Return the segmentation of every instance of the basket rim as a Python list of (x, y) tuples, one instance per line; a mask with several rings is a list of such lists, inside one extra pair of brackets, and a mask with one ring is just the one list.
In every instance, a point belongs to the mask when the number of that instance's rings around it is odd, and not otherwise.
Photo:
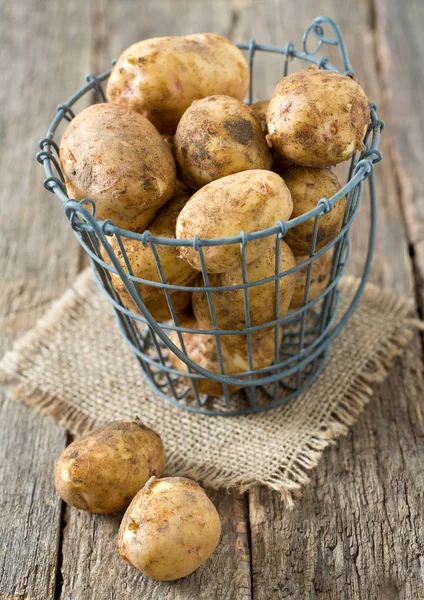
[[(67, 194), (60, 168), (59, 148), (53, 137), (63, 118), (69, 121), (74, 117), (72, 106), (89, 91), (97, 91), (102, 99), (106, 100), (100, 83), (108, 78), (112, 68), (96, 76), (90, 73), (86, 77), (87, 83), (76, 92), (64, 103), (57, 106), (57, 112), (44, 138), (39, 141), (40, 151), (37, 155), (37, 159), (44, 167), (46, 178), (43, 185), (61, 200), (75, 230), (93, 232), (93, 226), (85, 220), (88, 212), (108, 237), (115, 235), (138, 241), (144, 245), (153, 244), (168, 246), (211, 247), (223, 245), (243, 244), (278, 234), (283, 238), (290, 229), (331, 211), (336, 203), (352, 191), (357, 185), (365, 180), (373, 170), (374, 164), (381, 160), (381, 153), (378, 149), (379, 138), (385, 124), (378, 118), (376, 103), (370, 102), (371, 119), (363, 140), (366, 149), (359, 155), (356, 151), (351, 158), (351, 169), (348, 181), (338, 192), (329, 198), (321, 198), (313, 209), (288, 221), (278, 221), (272, 227), (247, 233), (242, 231), (238, 235), (218, 238), (201, 238), (197, 236), (190, 239), (168, 238), (154, 235), (147, 229), (141, 233), (119, 227), (111, 220), (100, 220), (95, 217), (95, 201), (89, 197), (79, 200), (72, 199)], [(338, 72), (349, 75), (353, 73), (350, 69), (343, 71), (330, 63), (317, 58), (314, 53), (299, 52), (294, 49), (290, 41), (286, 47), (258, 44), (254, 39), (247, 43), (235, 44), (243, 50), (248, 50), (251, 57), (255, 51), (279, 53), (289, 58), (295, 57), (317, 65), (322, 69)], [(71, 217), (78, 214), (83, 221)]]

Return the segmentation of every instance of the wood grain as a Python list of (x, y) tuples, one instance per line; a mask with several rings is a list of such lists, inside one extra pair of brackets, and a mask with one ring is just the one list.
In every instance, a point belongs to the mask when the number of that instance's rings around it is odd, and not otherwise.
[(376, 45), (386, 104), (389, 109), (387, 113), (387, 126), (393, 136), (392, 145), (392, 157), (395, 167), (399, 196), (401, 202), (411, 254), (414, 262), (416, 281), (416, 291), (421, 314), (424, 309), (424, 292), (423, 288), (424, 274), (424, 185), (422, 175), (422, 158), (424, 154), (424, 120), (422, 114), (422, 108), (424, 100), (424, 73), (422, 67), (422, 58), (424, 54), (424, 39), (422, 33), (422, 25), (424, 21), (424, 4), (420, 2), (408, 2), (407, 11), (403, 5), (395, 0), (375, 0)]
[(421, 465), (424, 448), (424, 433), (422, 417), (424, 405), (419, 341), (415, 342), (397, 363), (386, 383), (379, 387), (369, 406), (346, 437), (328, 451), (318, 468), (311, 474), (311, 483), (305, 488), (303, 496), (293, 511), (282, 511), (278, 496), (263, 488), (250, 494), (250, 521), (253, 539), (252, 550), (254, 597), (259, 600), (278, 599), (296, 600), (309, 599), (331, 600), (336, 599), (411, 600), (424, 597), (424, 584), (420, 567), (423, 557), (424, 524), (422, 518), (424, 479)]
[[(422, 504), (423, 477), (420, 460), (424, 450), (422, 360), (418, 337), (378, 390), (354, 429), (325, 455), (293, 512), (285, 511), (277, 495), (263, 488), (243, 497), (222, 492), (210, 494), (223, 520), (223, 538), (217, 551), (204, 567), (182, 581), (162, 584), (149, 581), (119, 559), (115, 544), (119, 518), (87, 515), (68, 507), (65, 514), (60, 577), (56, 577), (60, 545), (60, 504), (52, 488), (51, 463), (65, 445), (65, 433), (45, 419), (7, 400), (0, 404), (0, 447), (5, 458), (0, 463), (0, 598), (6, 600), (19, 599), (44, 600), (59, 596), (64, 600), (147, 598), (170, 599), (344, 599), (409, 600), (424, 597)], [(5, 348), (44, 311), (50, 299), (62, 292), (82, 266), (82, 255), (54, 196), (41, 187), (42, 171), (34, 162), (35, 141), (42, 136), (55, 107), (80, 85), (86, 71), (101, 72), (122, 49), (142, 37), (212, 30), (242, 42), (250, 38), (284, 45), (289, 38), (298, 43), (305, 28), (318, 12), (316, 3), (308, 0), (286, 3), (275, 0), (218, 0), (213, 3), (202, 0), (92, 1), (75, 0), (54, 4), (40, 0), (11, 3), (1, 0), (0, 38), (4, 44), (0, 91), (0, 132), (6, 152), (0, 154), (2, 220), (0, 242), (0, 261), (5, 284), (0, 290), (0, 307)], [(382, 139), (384, 163), (377, 171), (379, 194), (378, 240), (372, 278), (379, 283), (407, 292), (424, 280), (424, 249), (421, 172), (423, 135), (421, 114), (423, 41), (418, 27), (423, 18), (421, 2), (409, 0), (407, 11), (394, 0), (322, 0), (319, 13), (331, 15), (342, 27), (359, 79), (389, 125)], [(268, 97), (281, 72), (281, 60), (258, 57), (256, 100)], [(352, 272), (358, 273), (366, 249), (367, 226), (367, 197), (353, 232)]]
[[(63, 101), (81, 83), (81, 70), (88, 70), (87, 27), (87, 13), (84, 1), (58, 4), (37, 0), (12, 3), (0, 0), (0, 37), (2, 44), (2, 68), (0, 76), (0, 136), (2, 140), (0, 200), (2, 218), (0, 224), (0, 269), (3, 277), (0, 291), (1, 349), (6, 350), (17, 336), (33, 325), (36, 319), (44, 313), (50, 300), (61, 294), (74, 278), (79, 268), (80, 251), (63, 214), (59, 201), (42, 188), (42, 168), (35, 161), (38, 140), (43, 136), (59, 102)], [(54, 490), (52, 480), (52, 464), (66, 445), (66, 433), (48, 420), (6, 398), (2, 392), (0, 403), (0, 541), (0, 596), (1, 600), (18, 599), (47, 600), (54, 597), (59, 550), (61, 515), (61, 504)]]
[[(116, 550), (116, 533), (119, 526), (119, 517), (112, 519), (86, 515), (71, 509), (67, 511), (67, 526), (63, 533), (62, 600), (105, 600), (111, 598), (122, 600), (133, 598), (182, 599), (211, 599), (246, 600), (251, 597), (250, 555), (248, 537), (247, 497), (208, 490), (223, 520), (223, 536), (218, 549), (207, 563), (191, 576), (174, 583), (157, 583), (147, 579), (123, 562)], [(231, 27), (231, 15), (222, 1), (208, 5), (206, 12), (204, 3), (187, 1), (155, 1), (140, 3), (134, 0), (119, 3), (104, 0), (92, 4), (92, 42), (93, 70), (97, 72), (105, 69), (112, 57), (118, 55), (129, 44), (145, 37), (211, 30), (226, 35)]]
[(122, 515), (102, 516), (86, 514), (69, 507), (66, 513), (67, 524), (64, 532), (63, 557), (63, 585), (61, 599), (66, 600), (100, 600), (104, 599), (131, 600), (135, 598), (147, 598), (154, 600), (196, 600), (200, 599), (247, 600), (251, 598), (250, 560), (247, 533), (247, 519), (245, 498), (224, 492), (208, 491), (209, 496), (216, 506), (222, 521), (222, 534), (221, 541), (216, 551), (208, 561), (190, 576), (174, 582), (155, 582), (147, 578), (122, 560), (117, 549), (117, 534)]
[[(412, 539), (423, 539), (423, 532), (418, 523), (421, 498), (414, 468), (404, 469), (404, 445), (413, 447), (417, 461), (420, 444), (419, 432), (411, 425), (411, 410), (422, 401), (421, 361), (419, 353), (414, 366), (408, 372), (406, 360), (397, 364), (388, 381), (379, 388), (371, 401), (371, 406), (345, 440), (326, 453), (293, 513), (284, 510), (277, 495), (263, 488), (249, 493), (249, 505), (254, 598), (263, 599), (285, 598), (294, 599), (415, 598), (424, 593), (423, 583), (419, 576), (417, 545), (411, 544), (411, 527), (396, 527), (406, 503), (415, 516)], [(379, 191), (377, 241), (372, 277), (375, 282), (408, 293), (412, 287), (411, 266), (398, 194), (395, 171), (390, 150), (392, 142), (385, 131), (381, 146), (385, 159), (384, 168), (376, 169), (377, 183)], [(371, 2), (320, 3), (320, 14), (330, 14), (342, 28), (358, 78), (371, 98), (379, 104), (380, 113), (385, 114), (387, 107), (382, 91), (378, 62), (374, 57), (376, 40)], [(296, 28), (303, 29), (316, 14), (316, 6), (305, 2), (301, 11), (298, 3), (292, 7), (269, 2), (241, 11), (238, 26), (243, 37), (260, 36), (256, 32), (258, 23), (264, 23), (264, 37), (272, 42), (291, 35), (296, 39)], [(352, 232), (353, 255), (349, 271), (359, 275), (367, 246), (368, 226), (367, 193)], [(396, 418), (403, 442), (394, 441), (387, 432), (392, 430)], [(261, 14), (267, 10), (273, 20), (261, 21)], [(303, 15), (303, 22), (296, 21), (295, 13)]]

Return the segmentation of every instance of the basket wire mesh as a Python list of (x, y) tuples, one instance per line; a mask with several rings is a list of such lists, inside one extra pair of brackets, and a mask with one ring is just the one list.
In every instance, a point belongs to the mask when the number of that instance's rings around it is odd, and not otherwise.
[[(102, 85), (110, 74), (109, 70), (97, 76), (87, 75), (86, 84), (65, 103), (60, 105), (46, 135), (39, 143), (38, 161), (44, 166), (46, 177), (43, 185), (62, 201), (66, 215), (80, 243), (90, 257), (94, 274), (100, 289), (114, 308), (119, 331), (137, 358), (147, 380), (155, 391), (173, 404), (192, 411), (217, 415), (237, 415), (263, 411), (287, 402), (312, 384), (324, 368), (331, 343), (346, 323), (359, 301), (369, 273), (373, 255), (376, 221), (376, 193), (373, 166), (383, 158), (378, 148), (380, 135), (384, 125), (378, 117), (376, 104), (370, 103), (371, 121), (364, 140), (365, 150), (352, 156), (347, 183), (333, 197), (320, 199), (314, 209), (287, 222), (278, 221), (272, 228), (252, 233), (241, 232), (233, 238), (180, 240), (153, 236), (148, 230), (138, 234), (119, 228), (111, 221), (101, 221), (95, 218), (95, 202), (89, 198), (79, 201), (68, 198), (60, 165), (58, 146), (54, 138), (61, 121), (72, 121), (75, 115), (72, 106), (85, 95), (94, 91), (102, 103), (106, 100)], [(331, 71), (354, 74), (339, 27), (329, 17), (317, 17), (304, 33), (302, 51), (297, 50), (291, 41), (284, 47), (260, 44), (253, 40), (246, 44), (238, 44), (239, 48), (247, 52), (251, 76), (247, 102), (252, 103), (254, 88), (254, 56), (259, 52), (280, 54), (283, 58), (283, 74), (287, 76), (290, 62), (297, 59)], [(351, 246), (348, 232), (360, 206), (365, 179), (370, 185), (370, 215), (369, 243), (360, 285), (346, 313), (336, 320), (339, 295), (338, 283), (348, 264)], [(158, 248), (162, 246), (191, 246), (198, 254), (201, 266), (202, 283), (185, 286), (174, 285), (167, 282)], [(205, 248), (237, 244), (240, 249), (243, 281), (239, 285), (211, 287), (205, 263)], [(174, 292), (183, 291), (206, 294), (212, 323), (212, 329), (191, 329), (180, 323), (174, 303)], [(280, 271), (280, 245), (288, 230), (312, 219), (314, 223), (309, 256), (290, 270)], [(219, 329), (214, 304), (215, 295), (230, 290), (243, 290), (246, 328), (242, 329)], [(275, 272), (273, 276), (249, 282), (246, 245), (272, 237), (275, 241)], [(132, 239), (152, 250), (159, 276), (159, 282), (135, 277), (124, 246), (124, 239)], [(252, 327), (249, 300), (249, 289), (272, 282), (275, 287), (274, 320)], [(187, 355), (183, 333), (214, 337), (219, 370), (213, 372), (203, 368)], [(303, 306), (280, 317), (280, 287), (282, 278), (301, 270), (306, 273)], [(341, 231), (323, 248), (316, 248), (320, 216), (327, 214), (344, 196), (347, 200)], [(223, 352), (223, 336), (242, 336), (246, 343), (248, 370), (236, 373), (227, 373)], [(144, 284), (163, 290), (171, 317), (169, 321), (158, 323), (146, 308), (138, 284)], [(274, 361), (270, 367), (254, 369), (254, 332), (271, 329), (274, 337)], [(332, 252), (332, 265), (328, 286), (318, 297), (309, 298), (313, 263), (328, 252)], [(199, 392), (198, 383), (202, 378), (218, 382), (222, 388), (221, 397), (211, 397)], [(112, 283), (111, 275), (119, 276), (135, 306), (134, 310), (127, 308)], [(326, 56), (317, 55), (324, 45), (338, 46), (343, 68), (333, 65)], [(171, 351), (187, 366), (184, 372), (174, 368), (168, 360)], [(118, 245), (125, 263), (124, 269), (112, 247)], [(169, 339), (170, 332), (177, 332), (179, 347)], [(315, 38), (316, 46), (311, 52), (307, 48), (311, 38)], [(232, 386), (237, 386), (241, 391), (231, 394)], [(324, 28), (331, 30), (331, 36), (325, 34)]]

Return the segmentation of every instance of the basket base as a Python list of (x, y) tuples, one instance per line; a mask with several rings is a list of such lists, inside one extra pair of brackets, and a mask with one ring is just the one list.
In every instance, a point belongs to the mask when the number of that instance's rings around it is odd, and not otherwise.
[[(143, 368), (145, 379), (153, 391), (169, 403), (185, 410), (211, 416), (238, 416), (262, 412), (284, 405), (302, 393), (314, 383), (324, 368), (328, 358), (329, 346), (326, 346), (322, 353), (312, 361), (310, 372), (295, 375), (291, 377), (292, 381), (288, 384), (287, 377), (267, 385), (249, 386), (231, 395), (231, 403), (229, 403), (224, 396), (218, 397), (202, 396), (200, 407), (193, 394), (181, 392), (181, 397), (178, 393), (177, 387), (189, 389), (185, 383), (174, 382), (175, 395), (171, 395), (162, 390), (169, 386), (162, 380), (166, 379), (162, 374), (159, 383), (155, 379), (155, 375), (152, 375)], [(300, 380), (300, 385), (296, 386), (296, 379)]]

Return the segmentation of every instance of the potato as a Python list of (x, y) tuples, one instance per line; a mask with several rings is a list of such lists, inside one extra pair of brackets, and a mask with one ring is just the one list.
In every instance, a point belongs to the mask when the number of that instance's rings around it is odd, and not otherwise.
[(284, 180), (288, 169), (293, 166), (297, 166), (293, 162), (280, 155), (275, 151), (272, 153), (273, 159), (272, 168), (271, 166), (272, 171), (276, 173), (281, 176)]
[(111, 513), (124, 509), (152, 475), (160, 476), (165, 466), (165, 451), (160, 435), (147, 427), (138, 419), (133, 420), (113, 421), (95, 430), (70, 444), (64, 451), (56, 463), (54, 473), (56, 490), (65, 502), (79, 509), (94, 513)]
[[(284, 179), (285, 172), (287, 168), (293, 165), (293, 162), (285, 158), (273, 150), (272, 153), (272, 165), (271, 170), (280, 175)], [(251, 105), (251, 108), (255, 113), (261, 122), (263, 132), (267, 134), (267, 126), (266, 119), (267, 111), (269, 106), (270, 100), (263, 100), (265, 101), (260, 101)]]
[[(126, 252), (128, 260), (133, 272), (134, 276), (154, 282), (161, 281), (152, 248), (149, 244), (145, 247), (140, 241), (122, 237), (122, 243)], [(195, 279), (198, 274), (186, 261), (179, 257), (179, 247), (172, 246), (158, 245), (157, 250), (167, 284), (186, 286)], [(182, 195), (174, 198), (165, 205), (158, 213), (150, 225), (149, 230), (154, 236), (169, 238), (174, 238), (177, 218), (190, 196)], [(163, 310), (168, 311), (165, 293), (160, 288), (140, 283), (139, 288), (143, 301), (151, 303), (153, 311), (155, 302), (159, 303), (157, 308), (162, 314)], [(119, 294), (126, 298), (129, 303), (134, 306), (119, 275), (111, 273), (112, 284)], [(119, 246), (115, 241), (113, 245), (114, 252), (125, 272), (129, 273), (124, 257)], [(106, 262), (110, 263), (110, 259), (103, 254)], [(175, 290), (170, 293), (175, 294)]]
[[(219, 238), (239, 235), (242, 230), (248, 233), (272, 227), (280, 220), (284, 221), (290, 218), (292, 210), (292, 201), (287, 187), (281, 177), (269, 171), (261, 170), (251, 170), (225, 177), (210, 183), (195, 193), (183, 208), (177, 220), (176, 237), (180, 239), (193, 239), (196, 235), (202, 238)], [(206, 247), (203, 247), (206, 268), (209, 273), (220, 273), (234, 268), (242, 264), (239, 244)], [(251, 262), (261, 255), (272, 243), (272, 239), (269, 237), (249, 242), (246, 247), (246, 261)], [(200, 255), (192, 246), (180, 247), (180, 255), (196, 269), (201, 270)]]
[(270, 100), (259, 101), (250, 105), (251, 110), (253, 111), (261, 123), (262, 131), (265, 132), (267, 131), (267, 126), (266, 119), (267, 111), (269, 106)]
[[(189, 193), (189, 187), (179, 179), (177, 177), (174, 196), (183, 195)], [(162, 134), (162, 137), (169, 147), (175, 159), (175, 151), (174, 136), (169, 134)]]
[(121, 556), (130, 564), (152, 579), (163, 581), (175, 580), (190, 574), (208, 559), (218, 544), (221, 533), (221, 524), (219, 516), (214, 506), (198, 483), (184, 477), (168, 477), (150, 482), (138, 493), (127, 510), (122, 521), (118, 536), (118, 546)]
[(176, 36), (147, 39), (133, 44), (122, 53), (112, 71), (107, 84), (107, 97), (110, 102), (123, 105), (135, 110), (150, 120), (160, 132), (173, 134), (181, 117), (194, 100), (215, 94), (224, 94), (243, 100), (249, 85), (249, 68), (240, 50), (228, 40), (218, 35), (207, 33), (200, 33), (184, 36)]
[[(218, 328), (223, 330), (230, 329), (243, 329), (247, 326), (244, 302), (244, 289), (211, 293)], [(275, 320), (275, 282), (271, 281), (260, 285), (249, 288), (250, 326), (254, 327)], [(275, 272), (275, 244), (267, 249), (262, 255), (248, 265), (248, 281), (253, 282), (273, 276)], [(192, 301), (194, 314), (200, 326), (205, 329), (212, 329), (212, 322), (206, 292), (194, 292)], [(280, 317), (284, 316), (288, 310), (295, 285), (296, 273), (295, 272), (281, 278), (279, 286), (279, 313)], [(218, 287), (243, 284), (243, 278), (241, 266), (229, 271), (219, 274), (211, 274), (209, 278), (209, 286)], [(296, 266), (294, 255), (285, 241), (280, 241), (280, 273)]]
[(173, 155), (174, 153), (174, 136), (170, 134), (161, 134), (162, 139), (166, 142), (172, 153)]
[[(332, 251), (327, 251), (320, 257), (315, 259), (312, 264), (312, 268), (309, 291), (308, 302), (315, 299), (326, 289), (329, 284), (332, 266)], [(292, 299), (290, 305), (290, 309), (295, 309), (304, 305), (304, 297), (306, 282), (308, 267), (306, 266), (297, 271), (296, 283)], [(296, 263), (299, 264), (308, 259), (309, 255), (296, 257)]]
[[(213, 373), (220, 374), (220, 369), (215, 336), (211, 334), (194, 333), (182, 333), (186, 353), (190, 359), (203, 368)], [(238, 335), (229, 335), (221, 336), (221, 346), (225, 375), (237, 375), (250, 370), (248, 358), (248, 342), (246, 333)], [(260, 330), (252, 333), (253, 361), (253, 370), (269, 367), (274, 361), (275, 353), (275, 327)], [(191, 385), (191, 381), (196, 381), (198, 392), (211, 396), (219, 396), (225, 393), (222, 384), (211, 379), (195, 379), (186, 378), (187, 385)], [(170, 351), (169, 356), (172, 367), (181, 372), (188, 372), (187, 365)], [(193, 316), (189, 316), (180, 322), (181, 326), (195, 330), (201, 328)], [(181, 349), (181, 345), (176, 332), (171, 332), (170, 339), (175, 345)], [(243, 386), (228, 385), (230, 395)], [(279, 327), (279, 345), (282, 339), (282, 331)]]
[[(340, 184), (335, 174), (327, 169), (292, 167), (286, 171), (284, 179), (291, 193), (293, 204), (292, 219), (305, 213), (316, 207), (318, 201), (323, 198), (329, 198), (340, 190)], [(321, 249), (331, 241), (340, 230), (342, 225), (346, 206), (346, 199), (342, 197), (334, 206), (331, 212), (320, 216), (316, 245), (316, 250)], [(315, 220), (313, 218), (288, 231), (285, 240), (289, 245), (295, 255), (309, 255)]]
[(106, 104), (94, 104), (85, 109), (72, 120), (66, 129), (60, 143), (60, 158), (68, 195), (78, 200), (91, 197), (96, 203), (96, 217), (102, 220), (112, 219), (117, 226), (134, 231), (143, 231), (149, 224), (161, 206), (169, 200), (174, 193), (176, 182), (176, 173), (175, 162), (168, 146), (150, 122), (136, 112), (123, 107)]
[(355, 151), (364, 149), (363, 141), (370, 119), (369, 101), (361, 87), (354, 77), (311, 67), (284, 77), (276, 87), (270, 102), (267, 114), (268, 139), (279, 154), (299, 165), (310, 167), (328, 167), (349, 159)]
[(246, 170), (270, 168), (272, 160), (271, 153), (265, 140), (259, 120), (249, 107), (238, 99), (222, 95), (214, 95), (194, 102), (183, 115), (178, 125), (174, 140), (175, 146), (175, 155), (181, 179), (191, 188), (197, 189), (219, 178)]
[[(165, 293), (157, 288), (152, 288), (156, 290), (154, 298), (146, 299), (145, 306), (155, 320), (161, 322), (170, 320), (172, 317)], [(174, 291), (172, 294), (172, 301), (177, 317), (180, 318), (192, 310), (192, 292), (188, 291)], [(139, 315), (140, 312), (127, 290), (123, 287), (119, 292), (120, 297), (125, 307)], [(190, 285), (196, 285), (194, 280)]]

